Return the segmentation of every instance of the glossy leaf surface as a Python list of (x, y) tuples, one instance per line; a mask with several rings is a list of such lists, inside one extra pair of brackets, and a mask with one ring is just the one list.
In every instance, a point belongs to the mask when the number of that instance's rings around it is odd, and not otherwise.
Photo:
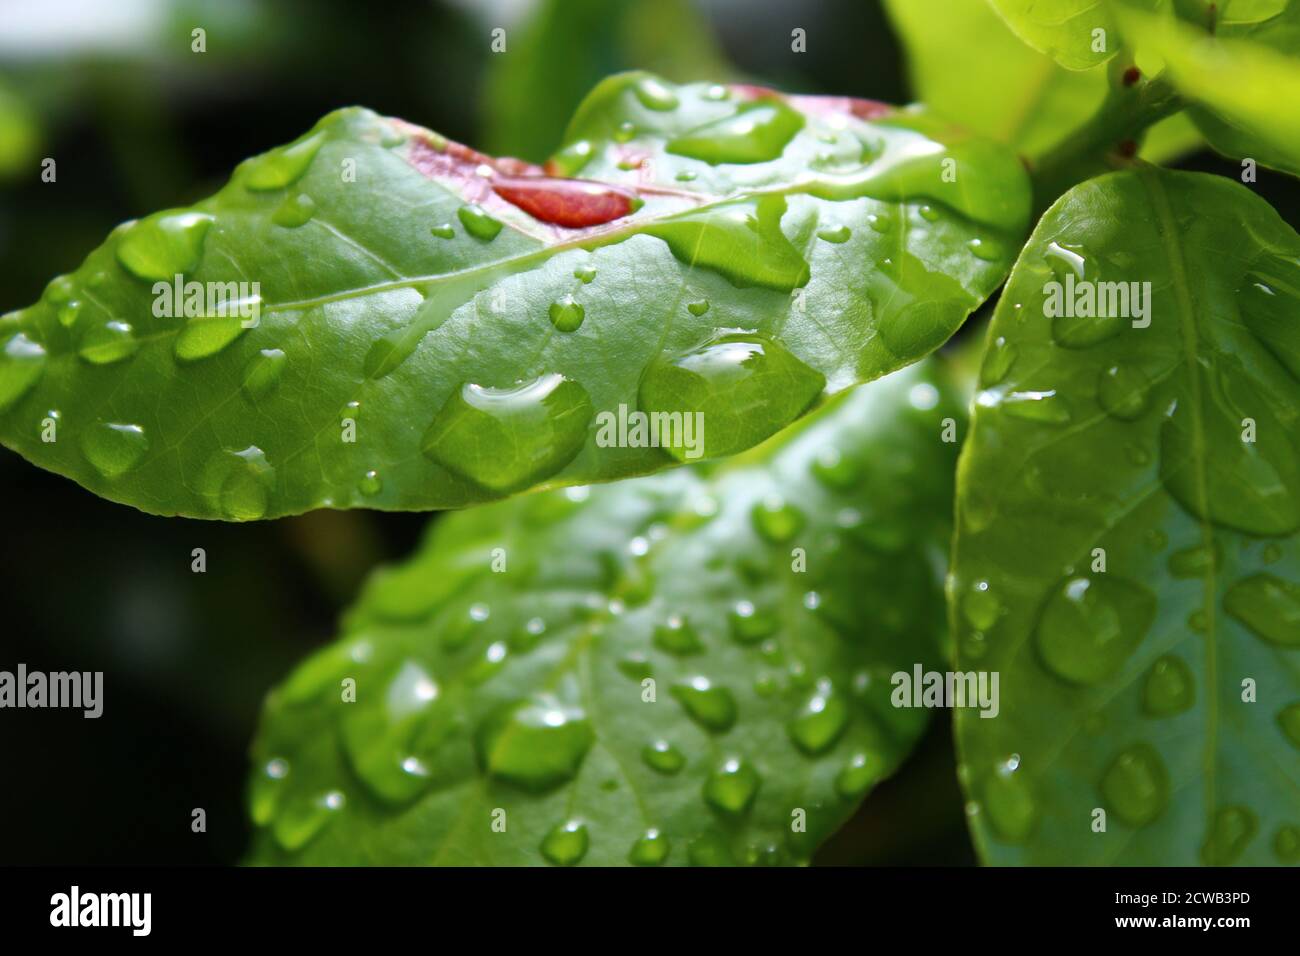
[[(940, 588), (956, 444), (942, 441), (943, 421), (962, 417), (947, 385), (929, 364), (850, 392), (759, 449), (717, 466), (697, 466), (611, 485), (548, 491), (443, 517), (410, 562), (377, 573), (345, 621), (341, 638), (308, 660), (270, 697), (255, 745), (250, 797), (256, 862), (426, 864), (760, 864), (805, 862), (872, 786), (896, 768), (923, 729), (927, 711), (892, 707), (890, 674), (937, 661), (944, 624)], [(342, 700), (352, 680), (356, 702)]]
[(38, 304), (0, 319), (0, 439), (25, 456), (104, 495), (151, 512), (240, 520), (351, 506), (414, 510), (465, 506), (536, 486), (614, 479), (657, 470), (681, 458), (661, 446), (613, 447), (599, 426), (625, 409), (705, 415), (703, 443), (686, 453), (710, 458), (756, 445), (827, 395), (915, 361), (941, 344), (1002, 279), (1026, 224), (1029, 191), (1015, 157), (918, 112), (847, 99), (790, 97), (752, 88), (670, 85), (641, 73), (606, 80), (586, 99), (548, 173), (596, 181), (556, 180), (518, 161), (495, 161), (423, 130), (355, 108), (329, 115), (308, 136), (241, 165), (227, 187), (192, 209), (167, 211), (121, 227), (74, 274), (54, 280)]
[[(993, 864), (1295, 864), (1300, 823), (1300, 340), (1300, 236), (1250, 190), (1229, 180), (1198, 174), (1149, 170), (1109, 175), (1074, 188), (1044, 216), (1014, 270), (991, 325), (971, 433), (960, 464), (954, 564), (949, 596), (960, 668), (1000, 672), (1001, 714), (992, 720), (964, 710), (956, 717), (964, 782), (973, 803), (972, 826), (982, 855)], [(1106, 296), (1108, 317), (1084, 318), (1089, 294)], [(1073, 288), (1074, 312), (1052, 316), (1054, 295)], [(1143, 297), (1150, 308), (1122, 307), (1122, 288)]]

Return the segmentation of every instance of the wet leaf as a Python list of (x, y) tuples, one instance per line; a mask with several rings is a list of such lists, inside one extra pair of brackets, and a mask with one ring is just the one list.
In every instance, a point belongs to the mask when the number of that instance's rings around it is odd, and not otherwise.
[[(840, 98), (790, 97), (749, 87), (673, 86), (644, 73), (607, 79), (585, 100), (548, 172), (478, 154), (427, 131), (356, 108), (333, 113), (295, 143), (249, 160), (212, 199), (121, 226), (74, 274), (54, 280), (38, 304), (0, 319), (0, 440), (33, 461), (110, 498), (156, 513), (242, 520), (353, 506), (412, 510), (460, 507), (539, 486), (602, 481), (651, 472), (684, 459), (731, 454), (769, 437), (826, 395), (908, 364), (938, 347), (1001, 281), (1027, 221), (1028, 189), (1018, 161), (1004, 149), (954, 131), (921, 111)], [(616, 441), (602, 425), (637, 407), (706, 416), (703, 440), (693, 449)]]
[[(970, 438), (959, 466), (957, 528), (949, 597), (960, 668), (999, 672), (1002, 711), (994, 720), (959, 711), (957, 729), (976, 843), (991, 864), (1294, 864), (1300, 780), (1300, 266), (1300, 236), (1250, 190), (1226, 178), (1151, 170), (1111, 174), (1072, 189), (1043, 217), (1014, 270), (992, 323)], [(1087, 287), (1107, 296), (1109, 318), (1085, 318)], [(1054, 313), (1055, 294), (1073, 287), (1074, 318)]]
[[(547, 491), (441, 518), (412, 560), (377, 573), (345, 620), (341, 638), (302, 664), (270, 697), (255, 745), (249, 807), (258, 829), (252, 860), (312, 864), (784, 864), (804, 862), (873, 785), (895, 769), (921, 733), (927, 711), (892, 707), (890, 674), (937, 662), (944, 617), (938, 595), (956, 445), (941, 440), (942, 420), (962, 418), (941, 370), (927, 364), (850, 392), (762, 447), (718, 466), (696, 466), (618, 484)], [(355, 703), (341, 699), (354, 680)]]

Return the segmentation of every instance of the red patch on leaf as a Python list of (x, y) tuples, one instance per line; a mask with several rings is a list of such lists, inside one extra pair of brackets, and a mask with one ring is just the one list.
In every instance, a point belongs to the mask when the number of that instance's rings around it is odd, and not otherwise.
[(1122, 76), (1123, 85), (1127, 87), (1132, 86), (1137, 83), (1141, 76), (1141, 71), (1135, 66), (1130, 66), (1124, 72)]
[(567, 228), (585, 228), (601, 225), (629, 214), (635, 206), (633, 193), (604, 184), (581, 180), (531, 176), (527, 177), (496, 177), (491, 182), (493, 192), (538, 220)]
[(895, 107), (890, 104), (879, 101), (853, 97), (800, 95), (790, 97), (791, 103), (799, 110), (811, 115), (824, 116), (834, 114), (848, 114), (862, 120), (868, 121), (880, 118), (893, 112)]

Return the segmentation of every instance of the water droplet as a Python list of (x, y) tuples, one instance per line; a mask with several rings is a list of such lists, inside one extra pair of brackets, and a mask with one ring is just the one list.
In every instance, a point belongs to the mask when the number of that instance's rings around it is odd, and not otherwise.
[(84, 360), (96, 365), (110, 364), (128, 358), (138, 350), (139, 342), (135, 337), (131, 326), (127, 323), (119, 321), (110, 321), (104, 324), (88, 328), (81, 337), (77, 354)]
[(821, 682), (816, 692), (804, 705), (788, 727), (789, 735), (797, 747), (805, 753), (811, 755), (819, 754), (833, 745), (847, 725), (849, 714), (847, 705), (841, 697), (834, 693), (829, 682)]
[(687, 303), (687, 309), (690, 314), (697, 317), (704, 315), (710, 310), (710, 303), (706, 300), (699, 300)]
[(354, 772), (377, 798), (396, 804), (408, 802), (425, 790), (432, 780), (427, 758), (446, 737), (454, 724), (448, 716), (437, 720), (440, 688), (421, 665), (413, 661), (402, 663), (382, 687), (359, 681), (358, 700), (343, 709), (340, 724), (344, 751)]
[(667, 775), (674, 775), (681, 771), (686, 762), (686, 758), (679, 750), (666, 740), (661, 739), (646, 745), (641, 752), (644, 762), (657, 772)]
[(1186, 711), (1193, 706), (1195, 698), (1195, 683), (1190, 668), (1180, 657), (1166, 654), (1155, 662), (1146, 677), (1142, 693), (1143, 710), (1152, 717), (1165, 717)]
[(83, 309), (83, 303), (79, 300), (73, 300), (59, 307), (57, 313), (57, 318), (60, 324), (66, 328), (70, 328), (75, 324)]
[(881, 234), (887, 234), (891, 229), (893, 224), (891, 217), (884, 213), (870, 214), (868, 217), (868, 225), (874, 231)]
[(983, 791), (983, 807), (993, 831), (1001, 840), (1011, 843), (1021, 843), (1027, 840), (1037, 825), (1039, 814), (1037, 803), (1017, 757), (999, 763), (987, 777)]
[(1068, 423), (1072, 417), (1068, 406), (1055, 390), (1040, 390), (1038, 391), (1018, 391), (1009, 394), (1002, 399), (1001, 406), (1008, 415), (1022, 420), (1047, 424), (1059, 425)]
[(735, 862), (726, 838), (717, 832), (709, 831), (695, 838), (688, 846), (688, 857), (692, 866), (720, 867), (733, 866)]
[(1173, 576), (1181, 579), (1202, 578), (1216, 569), (1220, 563), (1217, 541), (1206, 544), (1201, 544), (1177, 551), (1171, 554), (1168, 562), (1169, 570)]
[(1277, 714), (1277, 722), (1284, 735), (1293, 747), (1300, 749), (1300, 700), (1286, 706)]
[(291, 766), (282, 758), (273, 758), (265, 763), (255, 776), (250, 787), (249, 798), (250, 816), (256, 826), (264, 826), (271, 821), (285, 788), (285, 782)]
[(633, 86), (633, 91), (638, 101), (647, 109), (654, 111), (670, 111), (676, 109), (679, 104), (678, 98), (671, 88), (656, 78), (647, 76), (637, 80)]
[(1004, 254), (1001, 246), (997, 243), (990, 239), (972, 238), (967, 245), (972, 254), (983, 261), (996, 261)]
[(307, 136), (294, 143), (274, 149), (247, 162), (245, 184), (250, 190), (263, 191), (283, 188), (298, 180), (305, 172), (325, 140), (325, 133), (321, 131)]
[(1052, 242), (1044, 254), (1047, 263), (1054, 274), (1062, 278), (1071, 273), (1079, 280), (1085, 279), (1087, 273), (1086, 262), (1081, 246), (1065, 243)]
[(777, 544), (784, 544), (793, 539), (804, 527), (806, 520), (802, 512), (795, 506), (785, 501), (778, 496), (769, 496), (754, 506), (751, 512), (751, 517), (756, 531), (767, 541)]
[(739, 644), (752, 645), (768, 637), (776, 631), (780, 622), (776, 614), (771, 610), (756, 608), (752, 601), (742, 600), (736, 603), (729, 615), (732, 636)]
[(705, 649), (696, 632), (685, 619), (678, 615), (671, 615), (664, 624), (656, 626), (653, 641), (656, 646), (677, 656), (683, 656), (700, 653)]
[(584, 139), (565, 145), (548, 161), (546, 169), (549, 174), (556, 176), (572, 177), (577, 175), (587, 164), (595, 154), (592, 144)]
[(482, 207), (476, 204), (471, 204), (458, 208), (457, 215), (467, 233), (476, 238), (485, 241), (491, 241), (498, 235), (502, 228), (502, 223), (488, 214)]
[(573, 273), (574, 277), (580, 280), (584, 284), (590, 284), (596, 278), (597, 272), (595, 268), (589, 267), (577, 267)]
[(552, 828), (547, 834), (540, 845), (540, 850), (544, 858), (553, 865), (564, 866), (577, 865), (585, 856), (589, 847), (589, 834), (586, 826), (578, 820), (569, 820)]
[(273, 223), (284, 228), (298, 228), (310, 221), (314, 214), (316, 206), (313, 200), (305, 194), (299, 194), (286, 197), (273, 213), (271, 218)]
[(383, 481), (377, 470), (372, 469), (365, 472), (358, 484), (358, 491), (363, 495), (369, 497), (373, 497), (381, 492), (383, 488)]
[(582, 325), (585, 315), (585, 310), (582, 304), (576, 302), (572, 295), (566, 295), (551, 304), (549, 308), (549, 317), (555, 328), (562, 332), (574, 332)]
[(454, 238), (455, 234), (454, 227), (449, 223), (442, 223), (430, 227), (430, 234), (435, 237), (446, 240)]
[(1272, 845), (1274, 854), (1281, 863), (1288, 864), (1300, 863), (1300, 827), (1292, 825), (1283, 825), (1277, 830)]
[(786, 146), (803, 127), (805, 122), (803, 115), (783, 102), (775, 100), (761, 100), (741, 104), (732, 115), (703, 124), (670, 141), (665, 149), (669, 153), (699, 160), (712, 164), (748, 164), (771, 161), (780, 157)]
[[(825, 386), (825, 378), (775, 343), (753, 336), (730, 334), (691, 351), (655, 361), (644, 373), (639, 390), (640, 409), (648, 413), (679, 413), (683, 418), (683, 428), (675, 431), (667, 451), (679, 460), (728, 455), (755, 445), (786, 426), (808, 408)], [(703, 421), (691, 444), (686, 442), (686, 415), (693, 423)]]
[(780, 220), (786, 211), (786, 199), (780, 195), (773, 194), (751, 199), (712, 204), (667, 220), (647, 223), (642, 231), (665, 241), (673, 255), (690, 268), (699, 267), (713, 270), (738, 287), (758, 286), (787, 293), (806, 284), (810, 276), (810, 268), (800, 252), (783, 233)]
[(758, 792), (761, 781), (758, 772), (747, 762), (737, 758), (731, 758), (724, 761), (706, 780), (703, 790), (704, 799), (711, 807), (725, 814), (737, 815), (746, 812)]
[(272, 826), (273, 836), (282, 849), (292, 852), (305, 846), (323, 830), (328, 823), (335, 819), (346, 803), (343, 793), (336, 789), (308, 798), (300, 798), (285, 805), (275, 817)]
[(1147, 410), (1151, 385), (1145, 374), (1138, 367), (1129, 365), (1114, 365), (1101, 372), (1098, 385), (1098, 399), (1101, 406), (1107, 413), (1121, 420), (1130, 421), (1139, 417)]
[(482, 723), (475, 737), (481, 764), (489, 775), (529, 791), (548, 790), (570, 779), (576, 774), (594, 739), (590, 723), (580, 707), (564, 704), (556, 697), (546, 694), (499, 708)]
[(845, 225), (823, 228), (817, 232), (818, 239), (834, 244), (844, 244), (851, 236), (851, 231), (849, 227)]
[(857, 463), (841, 453), (839, 449), (833, 446), (825, 446), (818, 451), (812, 463), (811, 470), (815, 478), (823, 485), (834, 490), (843, 491), (851, 490), (860, 484), (861, 472)]
[(1224, 595), (1223, 604), (1226, 613), (1243, 624), (1257, 636), (1268, 643), (1287, 648), (1300, 647), (1300, 586), (1267, 573), (1259, 573), (1243, 579), (1233, 584)]
[[(1260, 268), (1247, 274), (1245, 284), (1238, 294), (1238, 304), (1244, 323), (1266, 348), (1295, 378), (1300, 379), (1300, 349), (1294, 340), (1295, 310), (1296, 279), (1300, 277), (1295, 261), (1273, 257)], [(1281, 279), (1273, 279), (1271, 272), (1281, 272)], [(1278, 295), (1277, 288), (1288, 289), (1288, 294)]]
[(251, 320), (243, 318), (237, 309), (230, 315), (231, 310), (227, 309), (228, 314), (200, 315), (188, 319), (175, 340), (174, 351), (178, 361), (198, 361), (216, 354), (225, 348), (252, 326)]
[(988, 581), (975, 581), (964, 595), (962, 602), (962, 610), (967, 623), (977, 631), (987, 631), (996, 623), (1002, 611), (1001, 604), (991, 590)]
[(213, 456), (206, 465), (201, 478), (203, 493), (228, 520), (255, 520), (265, 516), (275, 483), (275, 471), (260, 448), (252, 445), (238, 451), (222, 451)]
[(645, 656), (637, 652), (619, 660), (616, 666), (623, 675), (629, 679), (639, 682), (651, 677), (653, 673), (653, 669)]
[(734, 725), (737, 715), (737, 705), (731, 692), (724, 687), (713, 685), (706, 677), (697, 677), (674, 685), (670, 691), (690, 717), (706, 729), (718, 733), (726, 732)]
[(982, 388), (989, 388), (1002, 382), (1009, 373), (1019, 354), (1017, 346), (1009, 342), (1002, 336), (997, 336), (989, 345), (984, 357), (980, 372), (979, 383)]
[(272, 348), (259, 350), (246, 364), (243, 375), (242, 390), (250, 400), (258, 400), (273, 390), (279, 382), (286, 362), (286, 353), (279, 349)]
[(137, 424), (101, 423), (90, 426), (82, 433), (80, 442), (82, 450), (90, 464), (104, 477), (110, 479), (116, 478), (134, 467), (148, 450), (149, 443), (143, 429)]
[(1275, 543), (1269, 543), (1264, 548), (1262, 552), (1262, 559), (1265, 564), (1272, 564), (1280, 560), (1283, 555), (1282, 547)]
[(835, 785), (837, 793), (845, 800), (853, 800), (859, 798), (866, 790), (883, 776), (885, 767), (879, 757), (873, 754), (859, 752), (854, 754), (836, 776)]
[(1093, 684), (1117, 671), (1144, 637), (1154, 618), (1155, 598), (1146, 588), (1110, 574), (1090, 578), (1076, 577), (1065, 579), (1052, 591), (1043, 608), (1036, 631), (1036, 642), (1040, 656), (1049, 670), (1068, 682), (1083, 685)]
[(1133, 827), (1144, 826), (1154, 821), (1165, 809), (1169, 796), (1169, 780), (1165, 766), (1156, 750), (1146, 743), (1137, 743), (1120, 752), (1114, 759), (1104, 773), (1100, 785), (1102, 797), (1109, 811), (1122, 822)]
[(593, 409), (586, 391), (577, 383), (554, 373), (503, 390), (468, 383), (451, 394), (422, 438), (423, 453), (451, 471), (497, 493), (513, 492), (556, 474), (578, 454), (586, 440)]
[(929, 205), (922, 205), (918, 208), (918, 212), (922, 219), (928, 222), (936, 222), (939, 218), (939, 212)]
[(151, 281), (172, 281), (176, 275), (188, 273), (197, 267), (201, 259), (205, 238), (215, 218), (211, 215), (190, 210), (158, 213), (134, 223), (123, 232), (117, 246), (116, 255), (122, 266), (139, 278)]
[(665, 862), (671, 849), (668, 839), (657, 828), (648, 828), (643, 835), (635, 841), (628, 855), (628, 863), (639, 866), (658, 866)]
[(1258, 819), (1250, 809), (1239, 806), (1226, 806), (1220, 808), (1214, 813), (1207, 838), (1201, 849), (1200, 855), (1203, 863), (1210, 866), (1226, 866), (1234, 864), (1258, 830)]

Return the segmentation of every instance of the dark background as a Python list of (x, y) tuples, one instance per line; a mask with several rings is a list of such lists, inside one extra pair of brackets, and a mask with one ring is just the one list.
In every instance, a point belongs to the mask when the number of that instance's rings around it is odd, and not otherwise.
[[(332, 108), (356, 103), (424, 125), (464, 142), (539, 160), (555, 144), (581, 92), (610, 71), (655, 67), (674, 80), (750, 78), (779, 88), (907, 101), (901, 53), (878, 4), (861, 0), (521, 0), (406, 3), (125, 0), (0, 2), (0, 24), (22, 9), (22, 30), (0, 28), (0, 312), (32, 303), (52, 276), (70, 270), (121, 221), (214, 192), (239, 160), (296, 137)], [(101, 499), (0, 449), (0, 669), (105, 671), (105, 712), (97, 721), (59, 710), (0, 711), (0, 864), (238, 862), (250, 832), (242, 804), (247, 750), (262, 697), (310, 649), (330, 639), (334, 621), (370, 568), (408, 553), (429, 515), (322, 511), (296, 518), (241, 525), (152, 517)], [(874, 793), (857, 816), (818, 856), (825, 863), (972, 863), (947, 722), (941, 715), (903, 772)], [(1261, 192), (1294, 222), (1298, 196), (1259, 184)], [(1181, 165), (1233, 173), (1236, 166), (1202, 154)], [(507, 27), (507, 53), (490, 53), (492, 27)], [(808, 52), (791, 53), (790, 29), (808, 30)], [(40, 159), (57, 159), (57, 183), (40, 182)], [(190, 29), (207, 29), (207, 53), (191, 53)], [(191, 810), (206, 809), (208, 832), (191, 833)], [(191, 550), (207, 552), (207, 573), (190, 573)]]

